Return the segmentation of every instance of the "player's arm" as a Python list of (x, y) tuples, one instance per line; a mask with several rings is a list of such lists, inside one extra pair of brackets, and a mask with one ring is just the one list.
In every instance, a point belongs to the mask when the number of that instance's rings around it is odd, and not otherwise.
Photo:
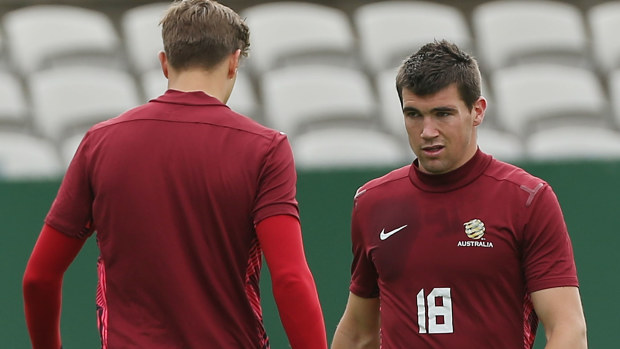
[(343, 315), (336, 329), (332, 343), (332, 349), (358, 349), (367, 348), (378, 349), (380, 344), (379, 334), (380, 328), (379, 298), (362, 298), (350, 292), (347, 304)]
[(539, 318), (543, 325), (547, 339), (546, 349), (583, 349), (587, 348), (586, 325), (579, 290), (577, 287), (556, 287), (533, 292), (531, 297), (534, 308)]
[(85, 240), (70, 237), (45, 224), (42, 229), (26, 267), (23, 279), (23, 290), (25, 315), (33, 349), (54, 349), (61, 348), (60, 324), (62, 285), (63, 275), (82, 247)]
[(265, 218), (257, 224), (256, 230), (271, 276), (273, 293), (283, 326), (293, 349), (327, 349), (326, 331), (322, 312), (314, 280), (306, 261), (303, 245), (300, 224), (297, 218), (289, 215), (279, 215)]

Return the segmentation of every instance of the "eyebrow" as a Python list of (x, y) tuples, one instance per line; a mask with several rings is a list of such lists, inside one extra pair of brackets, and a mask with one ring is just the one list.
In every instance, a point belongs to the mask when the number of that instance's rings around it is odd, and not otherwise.
[[(453, 112), (457, 111), (457, 108), (453, 107), (445, 106), (439, 106), (441, 107), (436, 107), (432, 109), (431, 108), (431, 113), (442, 112)], [(403, 113), (410, 112), (420, 112), (417, 108), (411, 107), (404, 107), (403, 109)]]

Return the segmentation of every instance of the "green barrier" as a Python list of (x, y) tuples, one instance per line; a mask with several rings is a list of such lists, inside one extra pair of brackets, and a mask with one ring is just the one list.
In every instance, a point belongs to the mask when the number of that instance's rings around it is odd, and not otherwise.
[[(578, 162), (580, 163), (520, 164), (528, 171), (548, 181), (553, 187), (561, 203), (573, 241), (588, 329), (589, 345), (593, 348), (612, 348), (620, 342), (619, 322), (620, 302), (615, 295), (620, 293), (620, 278), (617, 273), (620, 236), (618, 232), (620, 225), (620, 162)], [(330, 342), (347, 300), (351, 254), (349, 232), (352, 198), (356, 189), (365, 182), (386, 172), (385, 169), (317, 171), (299, 171), (298, 194), (307, 257), (315, 278), (324, 312), (328, 335)], [(30, 348), (23, 313), (23, 304), (21, 296), (21, 280), (27, 259), (41, 227), (43, 219), (57, 191), (59, 181), (43, 182), (0, 182), (0, 273), (3, 281), (0, 290), (0, 347), (10, 349)], [(67, 272), (63, 292), (62, 334), (65, 348), (96, 348), (100, 346), (96, 325), (95, 310), (96, 262), (97, 252), (94, 239), (90, 239)], [(273, 349), (290, 347), (278, 318), (277, 311), (271, 292), (268, 269), (264, 268), (262, 283), (263, 307), (265, 322)], [(535, 348), (543, 348), (544, 334), (541, 330)]]

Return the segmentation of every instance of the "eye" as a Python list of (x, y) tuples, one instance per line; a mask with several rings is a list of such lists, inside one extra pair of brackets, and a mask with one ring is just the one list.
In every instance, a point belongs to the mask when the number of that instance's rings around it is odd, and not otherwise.
[(437, 110), (434, 114), (435, 116), (440, 117), (445, 117), (453, 115), (455, 113), (451, 110)]
[(421, 114), (417, 111), (413, 110), (405, 110), (404, 112), (404, 116), (408, 118), (413, 118), (421, 116), (419, 115)]

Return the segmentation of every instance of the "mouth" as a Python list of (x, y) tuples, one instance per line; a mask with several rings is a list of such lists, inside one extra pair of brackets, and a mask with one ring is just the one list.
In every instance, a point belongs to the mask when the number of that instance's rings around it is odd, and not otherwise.
[(425, 155), (430, 156), (430, 157), (439, 155), (445, 147), (442, 145), (435, 145), (431, 146), (426, 146), (421, 148), (422, 151)]

